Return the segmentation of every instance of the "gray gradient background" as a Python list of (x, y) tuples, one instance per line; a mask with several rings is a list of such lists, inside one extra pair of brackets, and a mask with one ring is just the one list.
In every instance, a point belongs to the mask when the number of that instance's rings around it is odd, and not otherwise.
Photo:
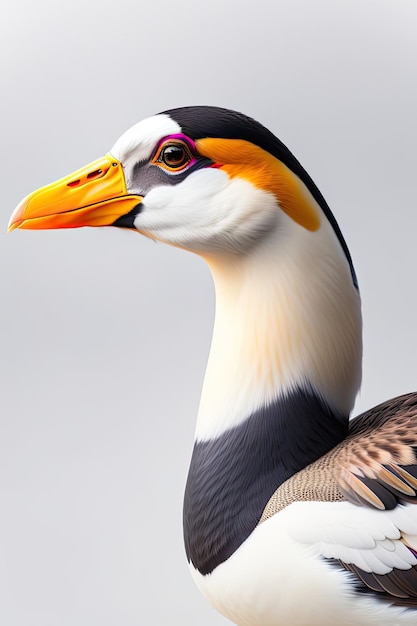
[(9, 215), (22, 196), (104, 154), (123, 131), (142, 118), (168, 107), (209, 103), (241, 110), (260, 120), (288, 144), (318, 184), (335, 213), (353, 255), (363, 296), (365, 349), (363, 389), (355, 412), (416, 387), (416, 218), (417, 4), (414, 0), (337, 0), (169, 2), (75, 0), (68, 2), (18, 0), (3, 7), (0, 24), (1, 106), (1, 304), (0, 572), (0, 624), (10, 626), (226, 625), (200, 597), (188, 574), (182, 546), (181, 512), (183, 491), (213, 318), (214, 295), (209, 271), (198, 257), (152, 242), (130, 232), (110, 229), (4, 233)]

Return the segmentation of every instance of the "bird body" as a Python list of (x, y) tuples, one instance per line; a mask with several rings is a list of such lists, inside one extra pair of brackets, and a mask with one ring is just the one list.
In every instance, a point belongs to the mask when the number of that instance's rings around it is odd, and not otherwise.
[[(378, 446), (380, 457), (392, 456), (391, 447), (397, 457), (404, 453), (404, 467), (407, 462), (408, 445), (401, 451), (401, 440), (410, 441), (416, 439), (417, 400), (416, 393), (385, 404), (353, 420), (349, 434), (338, 446), (283, 482), (267, 504), (260, 520), (248, 537), (232, 555), (206, 576), (191, 566), (193, 576), (200, 590), (218, 610), (240, 626), (297, 624), (385, 625), (415, 623), (415, 611), (402, 608), (416, 606), (412, 590), (416, 579), (415, 556), (415, 504), (411, 503), (415, 496), (409, 490), (410, 504), (389, 502), (392, 492), (388, 489), (385, 493), (387, 511), (365, 491), (362, 484), (351, 483), (358, 473), (358, 458), (362, 457), (362, 465), (370, 475), (370, 466), (374, 465), (379, 481), (376, 488), (383, 498), (384, 484), (391, 487), (394, 493), (402, 488), (404, 501), (408, 490), (405, 483), (392, 485), (401, 470), (399, 466), (385, 477), (374, 446)], [(412, 420), (415, 424), (401, 434), (401, 425)], [(363, 505), (368, 494), (378, 506)], [(369, 587), (377, 591), (374, 597), (364, 591)], [(352, 503), (356, 497), (358, 501), (363, 497), (361, 507)], [(415, 479), (408, 475), (409, 480), (416, 487)], [(340, 562), (350, 566), (345, 569), (340, 567)], [(372, 460), (365, 457), (371, 451)]]
[(392, 400), (349, 422), (349, 417), (361, 380), (362, 339), (359, 289), (350, 254), (334, 217), (319, 190), (289, 150), (265, 128), (245, 115), (212, 107), (189, 107), (169, 111), (141, 121), (120, 137), (107, 156), (68, 177), (25, 198), (11, 218), (11, 228), (51, 228), (112, 225), (136, 230), (150, 238), (195, 252), (209, 263), (216, 289), (216, 314), (211, 348), (196, 425), (196, 435), (184, 500), (184, 541), (191, 572), (198, 587), (217, 610), (240, 626), (412, 625), (417, 620), (417, 393)]
[[(393, 516), (380, 519), (381, 513), (368, 517), (368, 512), (358, 508), (359, 516), (352, 515), (351, 503), (296, 502), (258, 526), (238, 550), (209, 576), (203, 576), (192, 568), (192, 575), (199, 589), (218, 611), (240, 626), (282, 626), (286, 625), (343, 626), (359, 625), (364, 626), (386, 626), (396, 624), (415, 624), (415, 611), (407, 611), (360, 593), (352, 597), (353, 576), (318, 557), (323, 554), (323, 544), (332, 540), (340, 541), (336, 548), (341, 548), (341, 544), (360, 536), (363, 543), (374, 543), (376, 534), (381, 537), (386, 527), (393, 529), (400, 522)], [(351, 552), (357, 555), (359, 540)], [(393, 540), (383, 540), (390, 544), (389, 551)], [(339, 527), (340, 535), (333, 531)], [(368, 527), (372, 523), (372, 532)]]

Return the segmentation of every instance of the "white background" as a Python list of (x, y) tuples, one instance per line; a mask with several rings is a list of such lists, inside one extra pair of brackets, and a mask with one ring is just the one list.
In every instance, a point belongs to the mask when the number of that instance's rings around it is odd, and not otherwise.
[(265, 124), (289, 146), (318, 184), (339, 221), (355, 262), (364, 304), (364, 382), (356, 412), (417, 386), (416, 276), (417, 4), (414, 0), (169, 1), (77, 0), (69, 2), (17, 0), (2, 7), (0, 23), (1, 222), (0, 243), (0, 368), (0, 624), (7, 626), (122, 626), (144, 625), (219, 626), (227, 623), (207, 606), (191, 582), (183, 553), (181, 522), (182, 495), (192, 446), (193, 429), (213, 321), (214, 295), (209, 272), (199, 258), (114, 228), (5, 234), (9, 214), (24, 195), (104, 154), (124, 130), (142, 118), (167, 108), (190, 104), (213, 104), (241, 110)]

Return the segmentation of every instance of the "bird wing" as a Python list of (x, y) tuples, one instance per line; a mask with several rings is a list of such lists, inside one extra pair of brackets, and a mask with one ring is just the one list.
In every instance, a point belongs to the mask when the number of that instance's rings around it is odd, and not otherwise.
[[(289, 532), (293, 539), (314, 549), (315, 553), (327, 559), (331, 559), (356, 575), (362, 585), (372, 590), (385, 593), (398, 598), (417, 600), (417, 507), (411, 504), (399, 505), (394, 509), (381, 512), (367, 507), (355, 506), (348, 502), (335, 503), (311, 502), (308, 506), (308, 513), (304, 503), (295, 503)], [(297, 506), (300, 510), (298, 515)]]
[(361, 588), (379, 592), (392, 601), (408, 606), (417, 606), (417, 393), (402, 396), (386, 402), (363, 414), (351, 422), (349, 436), (331, 451), (285, 482), (274, 494), (264, 511), (261, 522), (292, 504), (295, 515), (291, 515), (291, 534), (297, 541), (315, 548), (317, 554), (334, 561), (356, 575)]
[(345, 499), (355, 504), (366, 505), (382, 510), (393, 509), (400, 502), (417, 502), (417, 393), (404, 395), (386, 402), (363, 414), (351, 422), (348, 438), (328, 454), (328, 461), (333, 465), (335, 479)]

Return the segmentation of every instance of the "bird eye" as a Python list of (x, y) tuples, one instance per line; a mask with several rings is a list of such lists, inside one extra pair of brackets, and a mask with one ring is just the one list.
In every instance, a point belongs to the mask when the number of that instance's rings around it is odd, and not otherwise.
[(186, 145), (182, 143), (169, 143), (162, 146), (154, 161), (166, 169), (171, 170), (180, 170), (190, 163), (192, 159), (191, 153)]

